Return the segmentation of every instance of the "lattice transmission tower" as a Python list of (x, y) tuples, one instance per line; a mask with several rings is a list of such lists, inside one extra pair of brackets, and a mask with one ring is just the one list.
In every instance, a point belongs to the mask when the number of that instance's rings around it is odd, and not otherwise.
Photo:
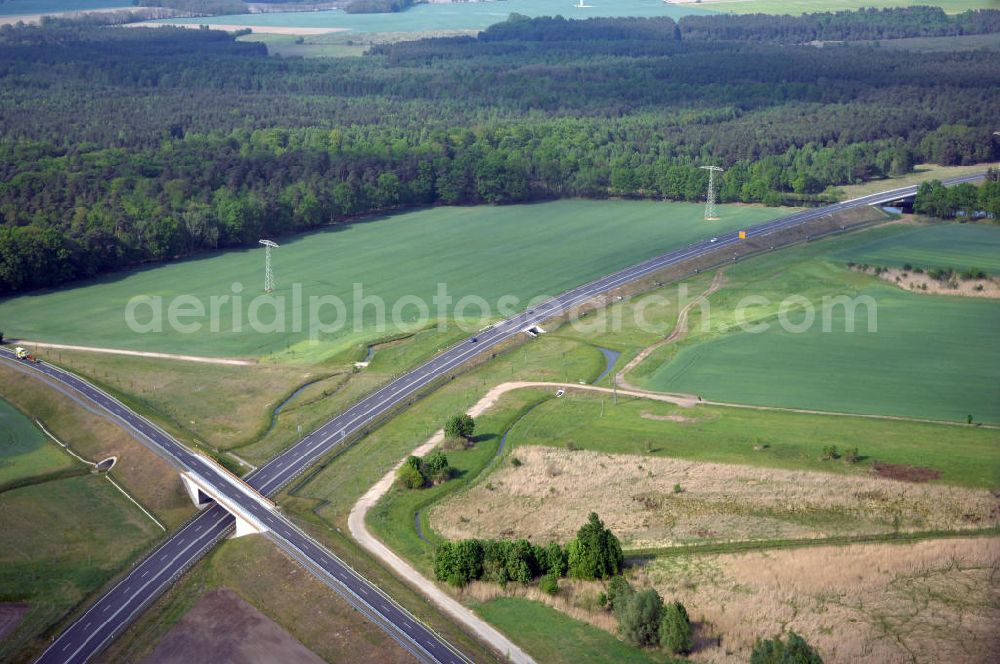
[(278, 248), (280, 245), (270, 240), (262, 239), (258, 242), (265, 247), (265, 292), (270, 293), (275, 289), (275, 285), (272, 267), (271, 252), (271, 248)]
[(704, 218), (706, 221), (715, 220), (719, 220), (716, 211), (715, 176), (716, 172), (722, 173), (724, 169), (716, 166), (703, 166), (699, 168), (709, 171), (709, 180), (707, 198)]

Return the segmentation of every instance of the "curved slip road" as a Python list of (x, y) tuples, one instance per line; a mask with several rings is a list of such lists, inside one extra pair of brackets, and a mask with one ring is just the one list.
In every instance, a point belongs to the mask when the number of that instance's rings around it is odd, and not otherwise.
[[(737, 231), (719, 236), (714, 243), (707, 239), (638, 264), (566, 292), (480, 333), (477, 338), (455, 345), (369, 395), (245, 478), (247, 487), (190, 450), (110, 396), (72, 374), (42, 363), (33, 367), (89, 398), (138, 436), (151, 442), (181, 467), (194, 470), (210, 482), (216, 490), (268, 528), (268, 535), (276, 544), (347, 599), (421, 661), (464, 662), (468, 659), (374, 586), (293, 525), (260, 495), (272, 495), (356, 432), (363, 431), (391, 409), (414, 398), (421, 389), (456, 370), (467, 361), (520, 334), (526, 328), (570, 310), (602, 294), (676, 264), (740, 242)], [(209, 550), (233, 525), (233, 519), (217, 506), (207, 509), (145, 559), (54, 641), (38, 660), (42, 662), (83, 663), (96, 654), (179, 575)], [(759, 237), (800, 225), (840, 211), (885, 203), (916, 194), (917, 185), (883, 192), (792, 215), (746, 229), (747, 237)], [(985, 177), (981, 174), (946, 180), (947, 185), (976, 181)]]

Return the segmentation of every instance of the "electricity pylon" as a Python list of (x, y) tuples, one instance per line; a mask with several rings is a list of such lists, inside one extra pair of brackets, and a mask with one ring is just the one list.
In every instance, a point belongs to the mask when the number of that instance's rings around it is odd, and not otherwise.
[(271, 249), (279, 247), (279, 245), (271, 240), (262, 239), (258, 242), (265, 247), (265, 292), (270, 293), (275, 289), (271, 258)]
[(699, 168), (709, 171), (709, 180), (707, 198), (704, 218), (706, 221), (719, 220), (716, 211), (715, 178), (715, 172), (723, 172), (724, 169), (716, 166), (703, 166)]

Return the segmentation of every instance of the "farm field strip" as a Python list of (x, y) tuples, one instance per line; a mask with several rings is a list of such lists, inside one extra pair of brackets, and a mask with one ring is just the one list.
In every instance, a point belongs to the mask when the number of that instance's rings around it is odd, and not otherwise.
[[(136, 333), (125, 323), (126, 304), (135, 296), (161, 297), (164, 309), (176, 295), (196, 298), (209, 310), (210, 298), (243, 293), (242, 309), (248, 309), (263, 280), (263, 257), (261, 251), (237, 250), (147, 269), (109, 275), (92, 283), (50, 292), (32, 293), (0, 302), (0, 318), (9, 322), (6, 335), (47, 342), (219, 357), (267, 357), (303, 361), (315, 360), (400, 331), (392, 325), (391, 310), (405, 296), (416, 296), (431, 307), (442, 283), (455, 306), (467, 294), (482, 297), (495, 310), (502, 295), (514, 295), (523, 307), (534, 297), (556, 293), (712, 235), (778, 218), (787, 210), (736, 206), (722, 208), (722, 221), (707, 225), (702, 219), (703, 207), (697, 204), (568, 200), (534, 205), (437, 208), (404, 213), (376, 221), (347, 224), (290, 239), (273, 253), (277, 288), (273, 295), (284, 314), (281, 325), (265, 326), (267, 333), (256, 333), (246, 310), (239, 330), (232, 323), (232, 301), (222, 308), (217, 332), (213, 332), (207, 318), (193, 334), (172, 329), (164, 316), (161, 332)], [(333, 295), (348, 307), (341, 332), (316, 336), (318, 343), (311, 343), (307, 307), (310, 297)], [(379, 307), (363, 300), (378, 295), (385, 303), (386, 330), (378, 331)], [(401, 311), (399, 325), (412, 327), (416, 309)], [(478, 307), (472, 306), (448, 318), (479, 316)], [(264, 305), (261, 321), (272, 322), (272, 307)], [(143, 306), (137, 319), (149, 323), (153, 315)], [(334, 320), (332, 310), (321, 311), (324, 323)], [(296, 314), (300, 316), (300, 329), (295, 329)], [(302, 284), (297, 297), (292, 285)]]

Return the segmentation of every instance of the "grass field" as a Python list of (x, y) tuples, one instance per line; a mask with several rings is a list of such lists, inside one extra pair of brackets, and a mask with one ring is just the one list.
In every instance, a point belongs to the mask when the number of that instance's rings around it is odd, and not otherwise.
[(705, 6), (717, 12), (748, 14), (749, 13), (794, 14), (851, 10), (873, 7), (877, 8), (907, 6), (929, 5), (942, 7), (947, 13), (956, 13), (972, 9), (997, 8), (997, 0), (735, 0), (737, 1), (706, 2)]
[(884, 232), (884, 237), (875, 237), (864, 244), (833, 254), (834, 259), (887, 267), (901, 267), (906, 264), (925, 269), (938, 268), (952, 268), (960, 271), (975, 268), (995, 275), (1000, 274), (1000, 225), (974, 224), (937, 224), (932, 226), (906, 227), (895, 227)]
[[(261, 300), (260, 324), (255, 329), (248, 314), (263, 278), (263, 253), (258, 250), (236, 251), (132, 272), (109, 275), (96, 283), (14, 298), (0, 303), (7, 336), (47, 341), (219, 356), (271, 356), (301, 360), (348, 350), (364, 340), (388, 335), (393, 328), (377, 331), (378, 306), (355, 302), (355, 283), (363, 284), (363, 295), (383, 297), (387, 319), (402, 296), (418, 296), (435, 314), (438, 306), (431, 302), (443, 282), (456, 306), (464, 295), (480, 295), (495, 310), (502, 295), (516, 295), (522, 309), (533, 296), (553, 294), (647, 258), (719, 232), (765, 221), (784, 214), (784, 210), (737, 206), (723, 209), (723, 221), (708, 225), (702, 221), (703, 207), (695, 204), (572, 200), (524, 206), (429, 209), (291, 238), (273, 255), (277, 282), (275, 306), (285, 311), (284, 333), (274, 324), (273, 306)], [(310, 344), (308, 302), (313, 295), (333, 295), (345, 302), (345, 330), (323, 337), (319, 344)], [(162, 296), (163, 332), (135, 333), (127, 326), (124, 317), (127, 301), (136, 295)], [(183, 323), (203, 322), (199, 332), (185, 334), (168, 324), (167, 309), (174, 295), (191, 295), (205, 307), (205, 315), (183, 319)], [(237, 332), (232, 324), (233, 302), (221, 303), (218, 333), (210, 330), (211, 296), (233, 295), (232, 283), (243, 283), (242, 328)], [(417, 309), (411, 305), (400, 311), (401, 324), (412, 326)], [(323, 321), (332, 322), (338, 315), (331, 306), (320, 313)], [(137, 319), (147, 324), (153, 317), (149, 307), (142, 307)], [(298, 307), (291, 288), (297, 283), (303, 286)], [(465, 308), (465, 317), (479, 317), (479, 306)], [(296, 332), (296, 312), (303, 314)]]
[[(580, 448), (616, 454), (648, 454), (652, 456), (787, 469), (856, 474), (869, 474), (874, 461), (932, 467), (941, 472), (941, 483), (988, 489), (1000, 488), (1000, 431), (973, 427), (710, 406), (688, 409), (643, 399), (620, 399), (617, 408), (605, 397), (573, 392), (571, 399), (548, 400), (520, 421), (508, 434), (508, 445), (532, 444), (565, 447), (569, 441)], [(841, 449), (857, 447), (862, 458), (856, 465), (821, 460), (822, 449), (831, 444)], [(668, 417), (684, 418), (671, 422)]]
[(45, 474), (72, 468), (74, 463), (70, 456), (62, 451), (43, 434), (29, 419), (7, 402), (0, 398), (0, 487), (13, 480)]
[(666, 661), (662, 654), (654, 654), (629, 646), (607, 632), (573, 619), (540, 603), (517, 598), (500, 598), (478, 605), (475, 609), (482, 617), (513, 639), (530, 655), (538, 661), (555, 664), (598, 664), (608, 662), (627, 664), (649, 664)]
[[(696, 328), (678, 347), (659, 349), (632, 373), (629, 380), (654, 390), (699, 394), (707, 400), (848, 412), (964, 421), (969, 413), (980, 422), (1000, 422), (1000, 345), (1000, 305), (994, 301), (968, 298), (927, 296), (910, 293), (869, 276), (848, 271), (841, 257), (870, 242), (886, 239), (885, 231), (880, 230), (755, 258), (728, 270), (730, 285), (712, 297), (709, 329)], [(873, 318), (864, 304), (858, 308), (854, 333), (847, 331), (845, 306), (831, 307), (827, 316), (822, 305), (824, 296), (872, 297), (877, 313)], [(779, 326), (776, 315), (783, 299), (793, 295), (803, 297), (813, 305), (814, 324), (799, 334), (793, 330), (809, 318), (800, 305), (789, 308), (788, 326)], [(744, 296), (765, 297), (768, 304), (750, 303), (742, 320), (768, 325), (764, 332), (726, 331), (738, 320), (737, 310)], [(952, 226), (926, 232), (949, 234), (961, 229), (959, 244), (972, 253), (963, 228)], [(876, 331), (868, 331), (873, 320)]]
[(123, 568), (130, 561), (153, 543), (163, 532), (123, 496), (105, 478), (95, 475), (84, 475), (16, 489), (2, 493), (0, 520), (0, 601), (21, 601), (31, 603), (31, 608), (16, 631), (0, 644), (0, 660), (6, 661), (46, 629), (57, 623), (69, 611)]
[[(198, 18), (198, 22), (208, 24), (269, 26), (322, 27), (346, 28), (356, 32), (398, 33), (449, 30), (481, 30), (495, 23), (505, 21), (512, 12), (534, 17), (560, 15), (570, 18), (580, 18), (610, 16), (669, 16), (675, 18), (685, 15), (712, 13), (712, 9), (693, 5), (673, 5), (645, 0), (615, 0), (611, 2), (588, 2), (592, 7), (577, 9), (571, 0), (507, 0), (501, 4), (491, 2), (441, 3), (416, 5), (404, 12), (379, 14), (347, 14), (339, 10), (315, 12), (290, 12), (244, 15), (235, 15)], [(190, 22), (190, 19), (168, 20), (162, 22)]]

